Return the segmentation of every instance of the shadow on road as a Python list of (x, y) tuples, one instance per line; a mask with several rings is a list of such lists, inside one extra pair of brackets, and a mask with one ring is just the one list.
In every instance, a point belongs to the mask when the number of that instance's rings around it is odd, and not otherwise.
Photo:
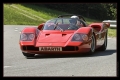
[(113, 55), (111, 54), (116, 53), (116, 50), (108, 50), (104, 51), (97, 51), (93, 54), (47, 54), (49, 55), (45, 54), (47, 55), (43, 54), (35, 55), (35, 57), (26, 58), (29, 59), (42, 59), (40, 58), (44, 59), (43, 58), (49, 59), (47, 58), (69, 58), (82, 57), (91, 57), (104, 56)]
[(113, 49), (112, 50), (100, 51), (96, 51), (95, 54), (91, 55), (93, 57), (99, 56), (103, 56), (112, 55), (112, 54), (117, 52), (117, 50)]

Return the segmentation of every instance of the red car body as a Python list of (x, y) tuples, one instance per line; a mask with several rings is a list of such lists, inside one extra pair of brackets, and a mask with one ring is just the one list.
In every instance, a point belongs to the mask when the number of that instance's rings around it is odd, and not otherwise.
[(85, 22), (84, 18), (80, 19), (82, 17), (78, 15), (76, 15), (80, 18), (76, 20), (82, 21), (82, 26), (78, 28), (73, 27), (72, 25), (72, 29), (68, 21), (72, 20), (70, 19), (72, 18), (66, 18), (62, 16), (61, 18), (61, 16), (57, 18), (53, 19), (50, 20), (45, 23), (41, 23), (38, 27), (27, 27), (23, 29), (20, 35), (20, 40), (19, 42), (20, 48), (24, 56), (28, 57), (32, 57), (36, 54), (66, 54), (73, 53), (71, 54), (78, 53), (94, 53), (96, 49), (99, 49), (103, 51), (106, 50), (107, 44), (107, 37), (108, 29), (110, 25), (109, 23), (101, 23), (103, 22), (96, 23), (92, 23), (88, 25)]

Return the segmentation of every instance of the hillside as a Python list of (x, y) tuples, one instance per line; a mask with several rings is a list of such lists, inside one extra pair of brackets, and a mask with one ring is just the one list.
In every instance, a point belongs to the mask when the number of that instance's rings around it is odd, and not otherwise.
[[(49, 19), (54, 18), (61, 14), (69, 14), (67, 13), (58, 11), (49, 9), (48, 8), (40, 7), (34, 5), (28, 4), (4, 4), (4, 22), (5, 26), (7, 24), (18, 25), (16, 24), (21, 25), (37, 25), (48, 20)], [(86, 18), (85, 17), (86, 21), (88, 21), (87, 23), (95, 22), (97, 20), (88, 19), (90, 18)]]

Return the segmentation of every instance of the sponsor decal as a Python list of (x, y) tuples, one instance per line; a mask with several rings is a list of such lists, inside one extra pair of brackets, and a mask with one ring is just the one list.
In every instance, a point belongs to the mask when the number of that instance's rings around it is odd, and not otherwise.
[(62, 51), (62, 47), (39, 47), (39, 51)]

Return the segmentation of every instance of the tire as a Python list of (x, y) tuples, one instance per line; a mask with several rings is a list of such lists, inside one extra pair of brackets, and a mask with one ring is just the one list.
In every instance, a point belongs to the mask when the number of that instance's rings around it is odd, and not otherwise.
[(107, 47), (107, 32), (106, 32), (104, 40), (104, 44), (99, 48), (97, 49), (100, 51), (105, 51)]
[(95, 52), (96, 46), (95, 37), (93, 33), (92, 37), (92, 41), (90, 45), (91, 46), (90, 49), (89, 54), (93, 54)]
[(26, 53), (22, 52), (25, 57), (34, 57), (35, 54)]

